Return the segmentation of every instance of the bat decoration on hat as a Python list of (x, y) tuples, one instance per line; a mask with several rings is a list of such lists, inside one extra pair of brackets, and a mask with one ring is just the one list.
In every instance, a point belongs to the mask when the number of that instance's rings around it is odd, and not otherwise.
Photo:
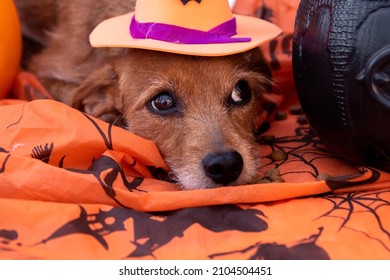
[[(184, 4), (182, 5), (185, 5), (189, 2), (193, 0), (183, 0), (182, 0), (180, 1)], [(195, 1), (198, 3), (201, 3), (201, 0), (194, 0)]]

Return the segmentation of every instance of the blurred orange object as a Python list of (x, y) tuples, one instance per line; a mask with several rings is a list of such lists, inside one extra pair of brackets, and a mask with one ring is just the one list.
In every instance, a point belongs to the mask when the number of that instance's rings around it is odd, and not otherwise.
[(298, 0), (236, 0), (233, 10), (234, 13), (258, 17), (274, 23), (282, 29), (282, 34), (278, 37), (267, 44), (261, 46), (261, 48), (272, 69), (274, 84), (273, 92), (282, 94), (287, 99), (295, 99), (296, 95), (292, 69), (292, 36), (294, 29), (296, 12), (300, 1)]
[(19, 65), (21, 57), (21, 45), (22, 45), (20, 25), (16, 9), (12, 0), (0, 0), (0, 99), (7, 97), (14, 80), (19, 70)]

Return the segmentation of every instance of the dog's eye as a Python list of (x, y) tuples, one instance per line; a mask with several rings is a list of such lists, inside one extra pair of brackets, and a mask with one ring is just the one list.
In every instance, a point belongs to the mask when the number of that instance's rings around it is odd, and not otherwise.
[(252, 92), (250, 87), (247, 81), (244, 80), (240, 80), (236, 85), (230, 97), (229, 98), (228, 102), (230, 106), (239, 106), (246, 105), (251, 100)]
[(151, 109), (155, 112), (164, 114), (166, 113), (170, 113), (176, 110), (176, 103), (171, 93), (167, 92), (161, 92), (149, 102), (149, 105)]

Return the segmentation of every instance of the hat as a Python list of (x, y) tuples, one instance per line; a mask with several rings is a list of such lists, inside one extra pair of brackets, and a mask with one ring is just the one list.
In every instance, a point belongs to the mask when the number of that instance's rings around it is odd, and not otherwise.
[(99, 24), (90, 35), (90, 42), (93, 47), (113, 47), (136, 48), (182, 54), (204, 56), (222, 56), (246, 51), (271, 40), (280, 34), (281, 30), (276, 25), (258, 18), (240, 15), (233, 15), (227, 0), (138, 0), (134, 12), (108, 19)]

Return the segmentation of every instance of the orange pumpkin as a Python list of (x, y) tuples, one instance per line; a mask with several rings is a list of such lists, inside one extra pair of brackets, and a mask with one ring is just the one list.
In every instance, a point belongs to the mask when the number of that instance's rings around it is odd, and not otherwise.
[(0, 99), (5, 98), (8, 94), (19, 69), (21, 54), (21, 30), (17, 12), (12, 0), (0, 0)]

